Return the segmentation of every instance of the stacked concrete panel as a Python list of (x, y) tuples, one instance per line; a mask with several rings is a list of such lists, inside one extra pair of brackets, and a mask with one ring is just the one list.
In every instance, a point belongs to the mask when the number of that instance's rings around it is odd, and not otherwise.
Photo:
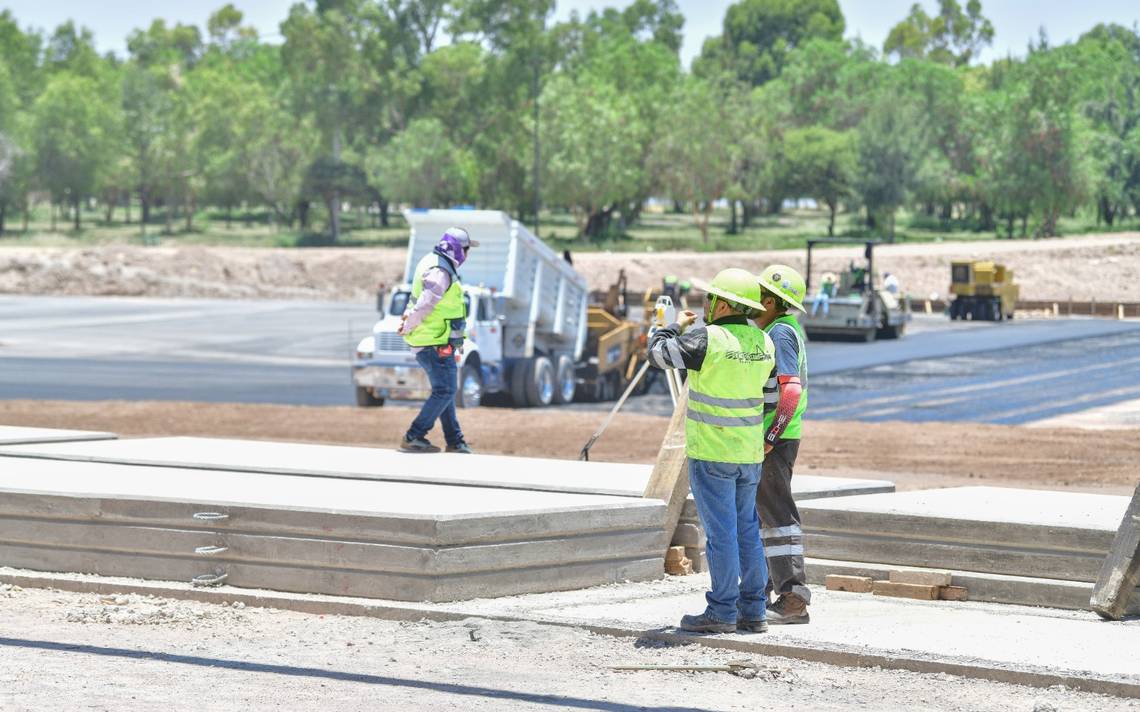
[(166, 468), (0, 456), (0, 565), (47, 571), (66, 571), (156, 579), (227, 583), (238, 586), (395, 599), (436, 601), (577, 588), (626, 580), (646, 580), (662, 576), (663, 503), (607, 496), (177, 468)]
[[(494, 456), (434, 455), (429, 458), (373, 448), (179, 437), (119, 441), (5, 448), (6, 452), (31, 457), (169, 467), (213, 469), (329, 477), (519, 489), (556, 492), (641, 497), (651, 474), (651, 465), (599, 463)], [(894, 491), (894, 483), (885, 480), (840, 478), (803, 475), (793, 478), (793, 491), (798, 501), (830, 497)], [(696, 571), (706, 571), (705, 535), (691, 496), (686, 505), (671, 545), (684, 547)]]
[(1083, 608), (1129, 501), (1124, 496), (983, 487), (960, 488), (858, 496), (806, 502), (799, 507), (804, 520), (806, 553), (813, 558), (814, 581), (826, 573), (880, 572), (886, 566), (910, 566), (954, 572), (954, 583), (971, 589), (971, 599)]
[(104, 432), (41, 428), (0, 425), (0, 446), (87, 441), (96, 441), (111, 440), (117, 438), (116, 434)]

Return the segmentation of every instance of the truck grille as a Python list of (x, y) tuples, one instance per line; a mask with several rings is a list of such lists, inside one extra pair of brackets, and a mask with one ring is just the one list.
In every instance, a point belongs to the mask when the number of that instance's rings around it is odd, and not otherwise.
[(402, 336), (395, 333), (383, 333), (375, 334), (375, 348), (376, 352), (402, 352), (409, 351), (410, 348)]

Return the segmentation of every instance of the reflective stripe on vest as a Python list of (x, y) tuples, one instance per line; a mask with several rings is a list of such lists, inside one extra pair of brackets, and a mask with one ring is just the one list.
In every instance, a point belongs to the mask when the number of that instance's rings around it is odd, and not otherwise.
[[(801, 438), (802, 430), (802, 418), (808, 403), (808, 368), (807, 363), (806, 340), (801, 326), (793, 315), (784, 315), (765, 327), (765, 332), (770, 333), (777, 324), (784, 324), (791, 328), (796, 336), (798, 348), (798, 368), (802, 391), (800, 399), (792, 418), (781, 436), (782, 440), (797, 440)], [(774, 409), (766, 415), (764, 424), (765, 434), (775, 420), (776, 413)]]
[(441, 300), (416, 328), (404, 337), (406, 342), (413, 347), (445, 346), (452, 338), (459, 338), (463, 337), (462, 328), (457, 331), (452, 328), (452, 322), (462, 322), (466, 317), (462, 288), (458, 275), (449, 260), (433, 251), (421, 259), (417, 266), (413, 280), (410, 306), (414, 306), (423, 292), (423, 275), (429, 268), (438, 267), (448, 273), (451, 283)]
[(687, 454), (693, 459), (740, 464), (760, 463), (763, 459), (764, 386), (774, 365), (774, 349), (770, 337), (758, 328), (744, 324), (707, 325), (708, 341), (706, 354), (700, 370), (690, 370), (689, 375), (689, 402), (686, 421)]

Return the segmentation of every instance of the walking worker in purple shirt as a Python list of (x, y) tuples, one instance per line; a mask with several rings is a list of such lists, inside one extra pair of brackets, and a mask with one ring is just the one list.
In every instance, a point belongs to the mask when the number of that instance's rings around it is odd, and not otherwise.
[(465, 262), (469, 249), (478, 245), (463, 228), (453, 227), (445, 231), (433, 251), (420, 260), (415, 269), (410, 300), (398, 332), (411, 347), (419, 364), (426, 371), (431, 387), (431, 394), (403, 438), (399, 449), (403, 452), (418, 453), (435, 453), (441, 450), (425, 438), (438, 419), (441, 424), (447, 444), (446, 452), (471, 454), (472, 450), (465, 441), (456, 414), (455, 398), (458, 386), (457, 360), (464, 341), (467, 313), (457, 269)]

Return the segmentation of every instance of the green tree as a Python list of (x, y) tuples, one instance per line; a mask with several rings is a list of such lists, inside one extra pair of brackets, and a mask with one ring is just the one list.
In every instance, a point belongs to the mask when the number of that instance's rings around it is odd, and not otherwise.
[(368, 162), (369, 172), (374, 182), (389, 199), (408, 203), (420, 208), (436, 207), (469, 200), (473, 197), (474, 178), (472, 160), (468, 152), (452, 144), (441, 121), (433, 118), (416, 119), (405, 131), (396, 135), (388, 145)]
[(724, 18), (722, 35), (705, 40), (701, 55), (693, 64), (693, 73), (709, 78), (728, 73), (747, 84), (760, 85), (778, 76), (787, 63), (790, 52), (813, 38), (841, 41), (845, 27), (845, 21), (837, 0), (741, 0), (729, 7)]
[(198, 27), (194, 25), (177, 24), (169, 28), (163, 20), (156, 18), (146, 30), (137, 30), (131, 33), (127, 40), (127, 47), (130, 54), (141, 67), (167, 67), (176, 66), (186, 69), (194, 66), (200, 57), (204, 49), (201, 33)]
[(1095, 165), (1094, 191), (1098, 218), (1111, 226), (1120, 214), (1126, 213), (1129, 205), (1140, 206), (1140, 36), (1124, 27), (1101, 25), (1082, 37), (1074, 50), (1082, 79), (1079, 83), (1078, 104), (1090, 125), (1090, 149)]
[(294, 5), (280, 28), (285, 39), (282, 49), (282, 59), (291, 79), (297, 108), (311, 114), (322, 133), (329, 160), (319, 160), (310, 167), (307, 181), (322, 198), (330, 211), (328, 224), (331, 238), (335, 243), (340, 234), (340, 207), (343, 197), (335, 194), (337, 188), (350, 182), (346, 177), (357, 170), (345, 164), (341, 153), (352, 141), (352, 134), (362, 119), (360, 109), (369, 95), (368, 88), (374, 76), (371, 65), (363, 60), (366, 49), (383, 40), (374, 36), (380, 8), (358, 0), (318, 1), (314, 8), (299, 3)]
[(543, 150), (542, 179), (547, 203), (569, 208), (576, 217), (579, 235), (601, 237), (600, 225), (624, 198), (636, 193), (641, 178), (640, 147), (645, 138), (645, 133), (632, 106), (610, 85), (574, 80), (566, 76), (557, 76), (547, 84), (542, 96), (540, 130)]
[(810, 127), (788, 131), (783, 138), (781, 161), (779, 167), (786, 194), (799, 197), (810, 196), (829, 208), (828, 234), (833, 235), (836, 214), (841, 201), (852, 195), (857, 167), (858, 156), (853, 134), (841, 133), (821, 127)]
[(159, 168), (163, 138), (171, 130), (174, 102), (170, 74), (160, 69), (144, 68), (132, 62), (123, 69), (121, 81), (121, 105), (123, 121), (122, 140), (136, 175), (133, 187), (138, 194), (141, 208), (140, 227), (144, 234), (150, 218), (151, 207), (159, 196), (159, 189), (162, 178)]
[(866, 116), (857, 128), (859, 161), (857, 188), (867, 210), (868, 224), (884, 229), (890, 242), (895, 238), (895, 214), (908, 200), (915, 185), (918, 172), (926, 157), (928, 145), (927, 131), (922, 113), (914, 104), (899, 101), (899, 97), (886, 88), (876, 96)]
[(77, 27), (72, 21), (67, 21), (58, 27), (48, 40), (44, 50), (43, 64), (49, 73), (67, 72), (88, 77), (96, 77), (100, 73), (102, 62), (95, 48), (93, 32), (89, 29)]
[(81, 202), (95, 192), (100, 171), (107, 161), (108, 138), (113, 131), (114, 116), (97, 81), (64, 73), (54, 76), (35, 103), (33, 111), (33, 130), (38, 175), (56, 204), (68, 203), (74, 207), (74, 224), (76, 231), (81, 228)]
[(0, 14), (0, 62), (7, 66), (9, 79), (12, 83), (20, 106), (29, 107), (43, 87), (42, 68), (40, 61), (43, 41), (39, 33), (31, 30), (23, 32), (9, 10), (2, 10)]
[(955, 66), (969, 65), (983, 48), (992, 44), (994, 30), (991, 22), (982, 15), (982, 6), (980, 0), (968, 0), (964, 10), (957, 0), (939, 0), (939, 13), (933, 17), (927, 14), (919, 3), (912, 5), (908, 16), (893, 27), (884, 43), (883, 51), (886, 55), (904, 59), (928, 59), (932, 61)]
[[(708, 243), (709, 222), (715, 201), (724, 197), (731, 185), (737, 155), (734, 144), (725, 138), (731, 134), (731, 118), (724, 99), (713, 85), (699, 79), (689, 78), (680, 85), (664, 111), (662, 129), (653, 148), (653, 169), (669, 197), (691, 205), (703, 242)], [(695, 116), (702, 116), (700, 121), (691, 120)]]

